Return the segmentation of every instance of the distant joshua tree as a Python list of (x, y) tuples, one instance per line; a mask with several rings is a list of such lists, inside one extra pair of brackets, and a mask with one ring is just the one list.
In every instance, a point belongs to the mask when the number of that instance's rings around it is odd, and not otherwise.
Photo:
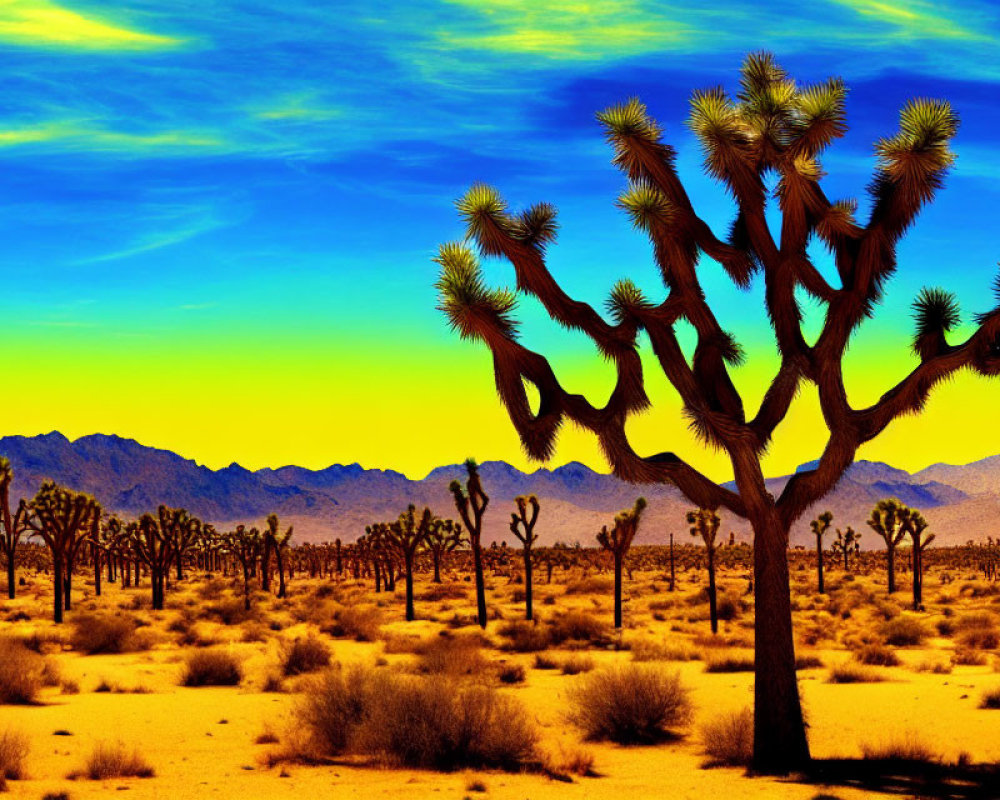
[(818, 593), (825, 594), (823, 564), (824, 555), (823, 548), (823, 537), (828, 530), (833, 519), (833, 514), (829, 511), (825, 511), (816, 519), (810, 522), (810, 526), (812, 531), (816, 538), (817, 560), (818, 588)]
[(225, 535), (224, 538), (227, 548), (240, 564), (242, 570), (244, 593), (244, 610), (249, 611), (251, 607), (250, 598), (250, 584), (251, 574), (255, 567), (262, 551), (262, 538), (259, 530), (255, 527), (247, 529), (245, 525), (241, 524), (236, 526), (235, 530)]
[(892, 594), (896, 591), (895, 574), (895, 551), (897, 547), (904, 539), (906, 532), (901, 525), (903, 518), (910, 513), (909, 509), (897, 499), (890, 498), (879, 501), (872, 511), (867, 523), (885, 542), (887, 554), (887, 565), (888, 593)]
[(857, 554), (860, 552), (860, 542), (861, 534), (855, 532), (851, 526), (847, 526), (844, 532), (836, 528), (837, 536), (831, 547), (832, 552), (842, 556), (845, 572), (849, 571), (849, 558), (852, 553)]
[(710, 612), (710, 624), (712, 633), (716, 634), (718, 630), (717, 595), (715, 566), (716, 538), (721, 519), (713, 510), (703, 508), (687, 513), (687, 523), (691, 525), (690, 532), (692, 536), (701, 538), (706, 547), (708, 576), (709, 578), (708, 593)]
[(402, 558), (404, 568), (406, 604), (405, 616), (407, 621), (413, 621), (415, 617), (413, 575), (415, 558), (420, 549), (425, 545), (435, 519), (430, 509), (425, 507), (421, 515), (416, 516), (416, 507), (411, 503), (406, 512), (400, 515), (397, 521), (385, 526), (384, 531), (387, 543), (394, 547)]
[(16, 560), (17, 550), (23, 535), (29, 532), (30, 528), (28, 521), (29, 508), (26, 502), (22, 499), (13, 513), (11, 511), (10, 499), (9, 495), (14, 473), (8, 458), (0, 457), (0, 525), (2, 529), (0, 537), (0, 550), (5, 555), (7, 570), (8, 597), (13, 600), (16, 595)]
[(611, 531), (605, 525), (597, 536), (598, 543), (614, 557), (614, 624), (616, 629), (622, 628), (622, 573), (624, 560), (634, 540), (642, 514), (647, 505), (645, 498), (639, 497), (632, 508), (621, 511), (616, 515)]
[(922, 605), (923, 557), (923, 551), (935, 540), (935, 535), (931, 534), (923, 539), (923, 535), (929, 524), (919, 511), (909, 508), (907, 513), (903, 515), (901, 526), (904, 532), (910, 536), (912, 544), (911, 552), (913, 580), (913, 608), (916, 612)]
[(510, 529), (517, 539), (521, 542), (524, 566), (525, 596), (525, 620), (533, 621), (533, 584), (532, 561), (532, 548), (538, 537), (534, 532), (540, 509), (540, 505), (536, 495), (520, 496), (515, 498), (515, 504), (517, 511), (511, 515)]
[(463, 542), (461, 524), (451, 519), (436, 519), (427, 540), (427, 548), (431, 554), (433, 571), (433, 582), (441, 584), (441, 566), (445, 555), (460, 547)]
[(490, 499), (483, 490), (478, 472), (478, 466), (475, 460), (470, 458), (465, 463), (467, 474), (466, 486), (464, 490), (459, 480), (453, 480), (449, 487), (453, 495), (455, 503), (469, 536), (469, 540), (472, 551), (475, 576), (477, 607), (477, 620), (480, 627), (485, 629), (487, 622), (487, 615), (481, 541), (483, 518)]
[[(293, 527), (289, 526), (283, 534), (279, 529), (279, 519), (277, 515), (272, 513), (267, 518), (267, 526), (264, 532), (265, 554), (269, 551), (274, 553), (278, 572), (279, 586), (277, 597), (283, 599), (286, 595), (286, 590), (283, 554), (293, 534)], [(269, 559), (266, 555), (261, 566), (262, 572), (262, 582), (264, 591), (269, 591), (268, 585), (270, 568), (268, 563)]]
[(101, 515), (101, 506), (92, 496), (64, 488), (51, 481), (44, 481), (30, 504), (29, 524), (35, 536), (42, 539), (50, 551), (52, 559), (54, 594), (54, 623), (62, 624), (64, 607), (68, 610), (70, 603), (64, 602), (63, 591), (72, 585), (65, 576), (71, 562), (67, 558), (68, 554), (75, 551), (90, 532), (93, 519)]

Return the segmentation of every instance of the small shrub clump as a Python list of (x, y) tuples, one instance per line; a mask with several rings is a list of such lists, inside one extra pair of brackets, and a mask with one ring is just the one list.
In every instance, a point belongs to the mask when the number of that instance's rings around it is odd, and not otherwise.
[(682, 684), (678, 673), (647, 665), (630, 664), (588, 674), (569, 693), (570, 706), (569, 719), (583, 730), (587, 738), (593, 740), (609, 740), (622, 744), (651, 743), (665, 739), (687, 724), (691, 714), (691, 705), (687, 690)]
[(76, 615), (72, 620), (73, 630), (70, 641), (74, 650), (88, 654), (123, 653), (135, 648), (135, 623), (127, 617), (115, 615)]
[(25, 776), (24, 763), (30, 750), (28, 737), (23, 732), (9, 728), (0, 731), (0, 785), (6, 780), (22, 780)]
[(111, 743), (101, 742), (96, 745), (82, 769), (67, 776), (72, 780), (82, 777), (92, 780), (105, 780), (113, 778), (125, 778), (129, 777), (150, 778), (155, 775), (155, 770), (136, 749), (129, 749), (121, 742)]
[(872, 666), (897, 666), (901, 663), (895, 652), (890, 648), (883, 645), (873, 644), (861, 647), (854, 655), (855, 659), (860, 663)]
[(240, 663), (234, 656), (219, 650), (202, 650), (194, 653), (189, 656), (186, 663), (186, 667), (182, 680), (182, 685), (189, 687), (216, 686), (234, 686), (239, 685), (242, 679), (242, 669)]
[(331, 651), (324, 642), (312, 635), (296, 640), (285, 646), (282, 654), (281, 665), (283, 675), (288, 677), (310, 672), (329, 666), (331, 657)]
[(0, 639), (0, 704), (28, 705), (36, 703), (38, 693), (46, 682), (46, 661), (44, 657), (29, 649), (21, 642), (12, 638)]
[(916, 618), (902, 615), (885, 622), (881, 627), (880, 631), (887, 644), (898, 647), (919, 645), (927, 635), (927, 631), (923, 624)]
[(741, 710), (717, 715), (704, 724), (701, 729), (701, 737), (705, 753), (708, 758), (707, 766), (749, 766), (753, 752), (754, 717), (752, 709), (746, 708)]
[(841, 684), (864, 683), (883, 682), (885, 678), (869, 667), (851, 662), (844, 662), (831, 668), (827, 681), (829, 683)]

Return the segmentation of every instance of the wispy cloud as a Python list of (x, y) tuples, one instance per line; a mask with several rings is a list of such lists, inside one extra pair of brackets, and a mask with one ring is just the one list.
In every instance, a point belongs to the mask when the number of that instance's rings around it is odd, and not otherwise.
[(177, 38), (141, 31), (112, 21), (110, 11), (104, 14), (86, 15), (46, 0), (0, 0), (0, 41), (20, 46), (98, 51), (139, 50), (162, 49), (180, 44)]

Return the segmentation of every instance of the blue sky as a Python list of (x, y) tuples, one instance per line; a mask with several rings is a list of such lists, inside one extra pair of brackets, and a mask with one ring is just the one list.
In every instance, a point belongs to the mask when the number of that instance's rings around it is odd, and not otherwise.
[[(454, 340), (433, 305), (436, 245), (462, 234), (452, 202), (474, 180), (496, 184), (515, 207), (545, 199), (559, 206), (562, 230), (551, 268), (572, 293), (598, 304), (622, 274), (656, 286), (647, 245), (613, 204), (621, 186), (593, 113), (632, 94), (641, 96), (679, 151), (680, 170), (701, 213), (722, 231), (733, 211), (723, 192), (702, 174), (697, 146), (683, 124), (690, 90), (734, 81), (746, 51), (769, 48), (796, 77), (808, 83), (839, 74), (849, 83), (850, 133), (825, 158), (828, 194), (862, 198), (873, 167), (872, 142), (894, 131), (899, 107), (911, 96), (947, 97), (962, 116), (955, 173), (901, 249), (900, 272), (881, 316), (855, 346), (902, 353), (887, 373), (905, 372), (908, 305), (922, 284), (940, 284), (957, 291), (967, 311), (977, 310), (1000, 252), (994, 232), (1000, 178), (999, 11), (993, 3), (854, 0), (773, 3), (533, 2), (527, 0), (364, 2), (55, 2), (10, 0), (0, 3), (0, 44), (6, 69), (0, 92), (0, 236), (4, 252), (4, 327), (13, 371), (65, 358), (105, 360), (111, 376), (80, 368), (72, 392), (108, 393), (109, 380), (133, 381), (158, 395), (148, 419), (72, 400), (11, 406), (8, 432), (113, 430), (215, 463), (360, 461), (419, 472), (468, 449), (517, 461), (517, 444), (493, 399), (487, 354)], [(319, 390), (295, 375), (324, 370), (337, 377), (321, 390), (348, 394), (360, 383), (400, 392), (396, 405), (330, 406), (330, 415), (353, 419), (323, 428), (288, 428), (288, 406), (248, 407), (225, 427), (226, 386), (256, 396), (268, 370), (277, 370), (289, 394)], [(491, 437), (480, 442), (453, 434), (371, 449), (346, 430), (380, 425), (387, 414), (399, 416), (397, 440), (431, 407), (455, 408), (457, 384), (478, 414), (489, 406)], [(768, 331), (750, 303), (713, 272), (705, 279), (730, 326), (768, 358)], [(566, 370), (586, 370), (591, 351), (549, 324), (528, 304), (526, 341), (552, 352)], [(209, 382), (197, 408), (162, 386), (163, 364)], [(175, 434), (210, 404), (218, 437)], [(277, 433), (256, 448), (248, 443), (247, 421)], [(66, 385), (47, 373), (43, 391), (58, 394)], [(502, 264), (490, 264), (491, 280), (510, 281)], [(416, 406), (399, 384), (420, 387)], [(976, 454), (972, 441), (955, 459)]]

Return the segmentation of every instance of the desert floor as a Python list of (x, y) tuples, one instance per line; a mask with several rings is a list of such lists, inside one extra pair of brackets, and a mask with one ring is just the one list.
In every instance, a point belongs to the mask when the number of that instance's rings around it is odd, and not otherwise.
[[(289, 760), (269, 766), (268, 756), (296, 736), (294, 709), (309, 675), (279, 679), (283, 646), (308, 634), (324, 640), (339, 664), (369, 663), (381, 669), (413, 671), (420, 662), (417, 646), (447, 630), (457, 636), (475, 633), (473, 585), (449, 573), (442, 590), (422, 576), (417, 585), (417, 621), (403, 622), (402, 580), (394, 593), (375, 594), (369, 581), (293, 578), (284, 601), (256, 592), (251, 615), (243, 615), (237, 586), (228, 579), (191, 575), (168, 592), (166, 611), (149, 610), (149, 585), (127, 589), (106, 582), (99, 598), (85, 577), (77, 576), (73, 609), (62, 627), (51, 624), (51, 586), (45, 575), (28, 575), (16, 601), (0, 600), (0, 636), (27, 637), (59, 673), (34, 705), (0, 705), (0, 730), (20, 730), (31, 742), (23, 779), (7, 782), (11, 796), (97, 798), (122, 790), (131, 798), (429, 797), (546, 798), (848, 798), (872, 797), (872, 791), (746, 776), (740, 767), (705, 768), (701, 725), (718, 713), (747, 707), (752, 701), (752, 672), (708, 673), (705, 665), (730, 658), (738, 663), (751, 653), (753, 613), (746, 596), (747, 576), (731, 571), (720, 576), (724, 620), (716, 637), (709, 635), (703, 573), (681, 573), (674, 593), (661, 573), (636, 573), (626, 583), (626, 625), (621, 637), (609, 631), (544, 652), (558, 664), (573, 658), (596, 670), (640, 656), (679, 673), (691, 692), (695, 718), (676, 740), (646, 747), (587, 742), (566, 718), (567, 690), (588, 675), (536, 668), (536, 652), (512, 653), (501, 630), (523, 614), (522, 587), (503, 576), (488, 576), (490, 621), (481, 653), (491, 670), (517, 663), (525, 668), (525, 681), (509, 686), (483, 677), (522, 702), (541, 729), (541, 748), (548, 753), (589, 753), (596, 775), (557, 780), (538, 772), (434, 772), (393, 768), (350, 761), (315, 764)], [(860, 757), (863, 746), (884, 744), (905, 737), (925, 744), (938, 759), (975, 763), (1000, 761), (1000, 712), (978, 708), (984, 693), (1000, 687), (995, 661), (996, 636), (982, 633), (1000, 625), (1000, 591), (970, 574), (941, 571), (925, 578), (926, 612), (905, 611), (909, 586), (905, 578), (894, 598), (888, 599), (883, 575), (845, 576), (840, 570), (828, 573), (828, 595), (818, 596), (812, 571), (793, 572), (793, 596), (799, 656), (816, 656), (823, 665), (799, 672), (814, 757)], [(574, 610), (610, 628), (612, 601), (609, 577), (567, 572), (559, 572), (551, 584), (536, 580), (535, 611), (545, 625)], [(893, 638), (899, 620), (917, 619), (925, 635), (920, 644), (891, 647), (901, 664), (865, 667), (879, 682), (833, 683), (830, 668), (853, 661), (864, 644)], [(88, 655), (72, 648), (73, 619), (95, 614), (127, 616), (140, 624), (127, 653)], [(155, 770), (155, 777), (106, 780), (68, 779), (100, 740), (136, 747)], [(188, 688), (179, 686), (187, 654), (206, 647), (231, 653), (242, 661), (244, 677), (240, 686)], [(267, 731), (277, 743), (255, 743)]]

